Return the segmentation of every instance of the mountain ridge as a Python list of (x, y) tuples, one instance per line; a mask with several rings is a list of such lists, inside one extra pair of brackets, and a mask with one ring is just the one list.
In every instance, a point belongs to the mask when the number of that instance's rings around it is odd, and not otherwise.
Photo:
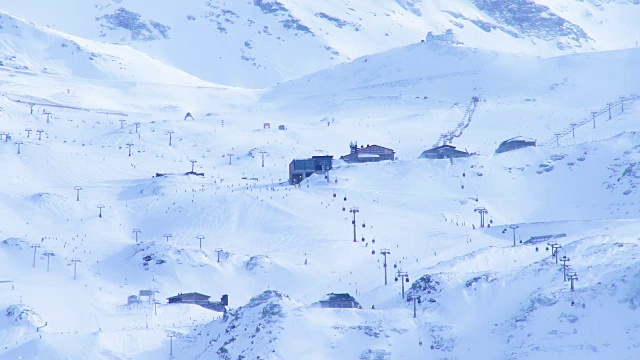
[[(89, 39), (129, 45), (193, 75), (211, 82), (242, 87), (263, 87), (311, 73), (342, 62), (424, 40), (427, 32), (442, 33), (447, 29), (453, 29), (458, 39), (467, 46), (505, 52), (531, 54), (545, 57), (571, 53), (618, 49), (633, 47), (636, 40), (629, 37), (640, 26), (631, 19), (640, 15), (638, 2), (621, 1), (593, 2), (512, 0), (500, 2), (481, 0), (463, 0), (427, 2), (420, 0), (379, 0), (357, 4), (346, 0), (334, 0), (324, 3), (302, 3), (291, 0), (253, 0), (249, 2), (230, 2), (226, 0), (192, 0), (180, 3), (134, 2), (127, 0), (99, 0), (94, 4), (75, 4), (70, 0), (43, 4), (35, 0), (15, 1), (3, 5), (3, 9), (71, 34)], [(66, 9), (74, 8), (73, 17)]]

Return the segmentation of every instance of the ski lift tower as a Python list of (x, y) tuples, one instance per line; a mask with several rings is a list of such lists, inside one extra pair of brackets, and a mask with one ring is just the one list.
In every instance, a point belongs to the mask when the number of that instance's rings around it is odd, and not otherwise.
[(474, 212), (478, 212), (480, 215), (480, 227), (483, 228), (484, 228), (484, 223), (485, 215), (488, 214), (488, 210), (484, 207), (476, 207), (474, 210)]
[(515, 248), (516, 244), (516, 234), (515, 236), (516, 231), (519, 227), (520, 226), (516, 224), (512, 224), (508, 226), (510, 227), (509, 228), (513, 230), (513, 245)]
[(407, 283), (410, 281), (407, 272), (404, 272), (400, 269), (398, 269), (397, 272), (395, 279), (396, 283), (398, 281), (400, 281), (402, 285), (402, 299), (406, 298), (405, 297), (405, 287), (404, 283), (407, 282)]

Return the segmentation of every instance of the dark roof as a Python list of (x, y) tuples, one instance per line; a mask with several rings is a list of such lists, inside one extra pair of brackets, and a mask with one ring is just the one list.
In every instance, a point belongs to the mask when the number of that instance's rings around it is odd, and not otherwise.
[(321, 302), (330, 301), (356, 301), (354, 297), (347, 293), (341, 293), (337, 294), (333, 293), (329, 293), (331, 294), (328, 294), (320, 300)]
[(294, 167), (302, 169), (304, 167), (309, 167), (309, 169), (311, 169), (315, 167), (316, 161), (313, 159), (293, 159), (290, 164), (291, 167), (292, 163)]
[(190, 296), (193, 296), (205, 298), (210, 298), (210, 296), (206, 295), (197, 292), (193, 292), (191, 293), (187, 293), (179, 294), (175, 296), (168, 298), (166, 299), (178, 299)]
[(315, 165), (317, 161), (329, 161), (333, 159), (333, 156), (329, 155), (325, 155), (321, 156), (312, 156), (311, 158), (303, 159), (293, 159), (290, 164), (293, 163), (295, 167), (295, 164), (308, 164), (313, 166)]
[(358, 150), (366, 149), (372, 147), (376, 147), (392, 151), (392, 152), (396, 152), (393, 149), (389, 148), (374, 144), (370, 145), (365, 146), (367, 147), (359, 148)]
[(293, 163), (313, 163), (313, 159), (294, 159), (290, 162)]
[(536, 140), (534, 139), (521, 136), (518, 136), (511, 138), (504, 141), (502, 142), (505, 143), (512, 141), (523, 141), (536, 142)]
[(446, 148), (455, 149), (456, 147), (452, 145), (448, 145), (447, 144), (439, 146), (433, 148), (427, 151), (433, 150), (437, 150)]

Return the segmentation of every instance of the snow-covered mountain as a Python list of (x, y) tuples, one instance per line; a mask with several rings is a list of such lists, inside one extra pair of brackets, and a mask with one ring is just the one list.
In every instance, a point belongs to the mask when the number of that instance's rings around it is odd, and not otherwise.
[[(338, 1), (319, 4), (266, 1), (206, 5), (214, 14), (205, 19), (201, 4), (189, 2), (160, 5), (123, 1), (34, 8), (32, 3), (10, 2), (0, 17), (0, 242), (0, 359), (329, 359), (634, 359), (640, 345), (638, 239), (640, 139), (638, 132), (640, 76), (638, 49), (601, 51), (605, 23), (588, 27), (605, 18), (623, 25), (639, 7), (632, 2), (463, 2), (377, 1), (345, 5)], [(251, 35), (257, 26), (269, 26), (270, 40), (281, 37), (283, 46), (266, 43), (259, 68), (230, 56), (225, 68), (209, 68), (204, 58), (170, 58), (177, 46), (194, 47), (201, 34), (205, 45), (221, 40), (224, 55), (235, 53), (225, 34)], [(296, 187), (287, 183), (290, 160), (328, 154), (336, 159), (327, 179), (314, 174)], [(336, 158), (349, 152), (351, 141), (394, 148), (398, 160), (350, 165)], [(224, 314), (196, 304), (167, 304), (168, 297), (191, 292), (206, 294), (213, 303), (228, 293), (229, 306)], [(445, 139), (474, 156), (439, 160), (418, 159), (419, 154)], [(418, 41), (426, 29), (445, 30), (453, 20), (464, 26), (455, 32), (463, 44)], [(354, 296), (363, 309), (325, 309), (317, 303), (329, 293), (348, 293)], [(534, 138), (539, 146), (496, 154), (499, 143), (516, 135)], [(281, 83), (259, 90), (221, 85), (199, 79), (241, 84), (263, 71), (262, 84)], [(335, 64), (354, 57), (403, 44), (409, 45)], [(480, 227), (478, 210), (486, 209), (486, 227)], [(341, 54), (325, 58), (328, 43)], [(602, 9), (590, 18), (577, 9)], [(373, 24), (390, 36), (374, 37)], [(610, 48), (629, 48), (626, 37)], [(576, 275), (573, 291), (564, 270)], [(483, 49), (466, 45), (492, 39)], [(557, 52), (590, 52), (548, 58)], [(286, 82), (281, 80), (315, 70), (321, 70)], [(494, 24), (486, 33), (478, 19)]]
[(4, 69), (11, 69), (29, 75), (46, 74), (68, 78), (72, 77), (96, 80), (114, 80), (170, 84), (209, 85), (206, 82), (152, 58), (146, 54), (128, 47), (79, 38), (33, 24), (0, 11), (0, 65)]
[(38, 0), (8, 0), (3, 2), (2, 9), (19, 16), (70, 34), (89, 39), (129, 45), (204, 80), (227, 85), (262, 87), (320, 70), (332, 65), (393, 48), (419, 42), (430, 32), (440, 34), (451, 28), (458, 40), (468, 46), (496, 51), (547, 56), (598, 50), (610, 50), (636, 47), (640, 28), (636, 19), (640, 17), (640, 7), (636, 1), (614, 0), (572, 1), (520, 0), (498, 1), (476, 0), (381, 0), (356, 2), (345, 0), (322, 1), (264, 0), (239, 1), (217, 0), (161, 1), (104, 0), (89, 2), (65, 0), (46, 2)]

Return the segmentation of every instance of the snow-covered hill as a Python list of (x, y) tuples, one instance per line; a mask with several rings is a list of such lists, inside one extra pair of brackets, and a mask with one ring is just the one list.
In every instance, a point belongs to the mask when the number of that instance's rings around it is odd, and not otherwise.
[(67, 78), (71, 77), (95, 80), (115, 80), (148, 83), (203, 85), (209, 84), (179, 70), (152, 58), (146, 54), (128, 47), (87, 40), (64, 34), (38, 25), (32, 24), (0, 11), (0, 69), (28, 75), (45, 74)]
[(361, 2), (338, 0), (318, 2), (278, 0), (229, 1), (225, 0), (153, 1), (108, 0), (85, 2), (66, 0), (44, 2), (37, 0), (9, 0), (2, 3), (1, 9), (64, 32), (85, 38), (130, 45), (202, 79), (227, 85), (262, 87), (320, 70), (332, 65), (393, 48), (419, 42), (431, 31), (438, 35), (452, 28), (458, 40), (468, 46), (498, 51), (546, 56), (597, 50), (610, 50), (637, 47), (639, 29), (640, 6), (634, 1), (511, 0), (507, 1), (467, 0), (380, 0)]
[[(13, 359), (159, 359), (173, 357), (180, 359), (421, 359), (502, 359), (633, 358), (639, 345), (637, 232), (640, 144), (637, 119), (640, 115), (638, 49), (632, 49), (548, 58), (424, 42), (368, 56), (259, 91), (209, 84), (132, 49), (73, 37), (2, 14), (0, 48), (4, 57), (0, 73), (0, 163), (4, 169), (0, 181), (0, 358)], [(395, 148), (398, 161), (350, 165), (337, 160), (328, 181), (314, 174), (296, 188), (287, 183), (290, 159), (322, 154), (347, 155), (350, 140)], [(420, 160), (417, 156), (448, 132), (456, 133), (452, 144), (478, 154), (451, 160)], [(167, 304), (166, 298), (185, 292), (203, 292), (214, 301), (228, 293), (230, 306), (225, 314), (190, 304)], [(258, 2), (238, 4), (280, 21), (302, 19), (293, 3)], [(316, 303), (329, 292), (353, 294), (364, 309), (321, 309)], [(145, 12), (138, 39), (161, 43), (163, 19)], [(495, 154), (499, 142), (517, 135), (535, 137), (542, 146)], [(547, 242), (555, 240), (578, 278), (573, 292)], [(127, 301), (142, 290), (153, 290), (159, 303)], [(428, 3), (404, 2), (410, 13), (425, 15)], [(402, 290), (421, 299), (413, 318), (413, 303), (402, 298)], [(479, 228), (478, 207), (487, 209), (487, 228)], [(381, 250), (388, 249), (387, 286)], [(96, 10), (112, 14), (124, 1)], [(408, 273), (408, 282), (394, 281), (398, 270)], [(603, 13), (609, 9), (632, 4), (602, 3)], [(301, 58), (309, 42), (299, 33)], [(474, 109), (471, 121), (461, 121), (470, 105)], [(355, 225), (349, 210), (358, 207)]]
[(262, 102), (289, 117), (304, 119), (310, 126), (323, 119), (344, 126), (356, 126), (353, 130), (337, 133), (342, 142), (339, 148), (326, 148), (331, 153), (344, 153), (349, 141), (365, 138), (367, 142), (392, 145), (401, 159), (413, 159), (436, 142), (442, 134), (454, 130), (465, 116), (465, 110), (476, 96), (479, 100), (469, 126), (453, 141), (453, 145), (486, 154), (493, 153), (502, 141), (517, 135), (532, 137), (543, 143), (556, 138), (554, 134), (571, 128), (569, 124), (591, 118), (591, 112), (598, 110), (598, 129), (594, 130), (584, 125), (574, 132), (581, 141), (613, 136), (619, 130), (633, 125), (625, 122), (611, 131), (607, 114), (600, 111), (610, 103), (617, 103), (611, 113), (617, 118), (621, 111), (619, 96), (630, 97), (637, 89), (640, 73), (634, 64), (640, 61), (640, 50), (636, 49), (541, 59), (529, 56), (506, 54), (463, 47), (421, 43), (357, 59), (350, 63), (337, 66), (277, 86), (262, 96)]

